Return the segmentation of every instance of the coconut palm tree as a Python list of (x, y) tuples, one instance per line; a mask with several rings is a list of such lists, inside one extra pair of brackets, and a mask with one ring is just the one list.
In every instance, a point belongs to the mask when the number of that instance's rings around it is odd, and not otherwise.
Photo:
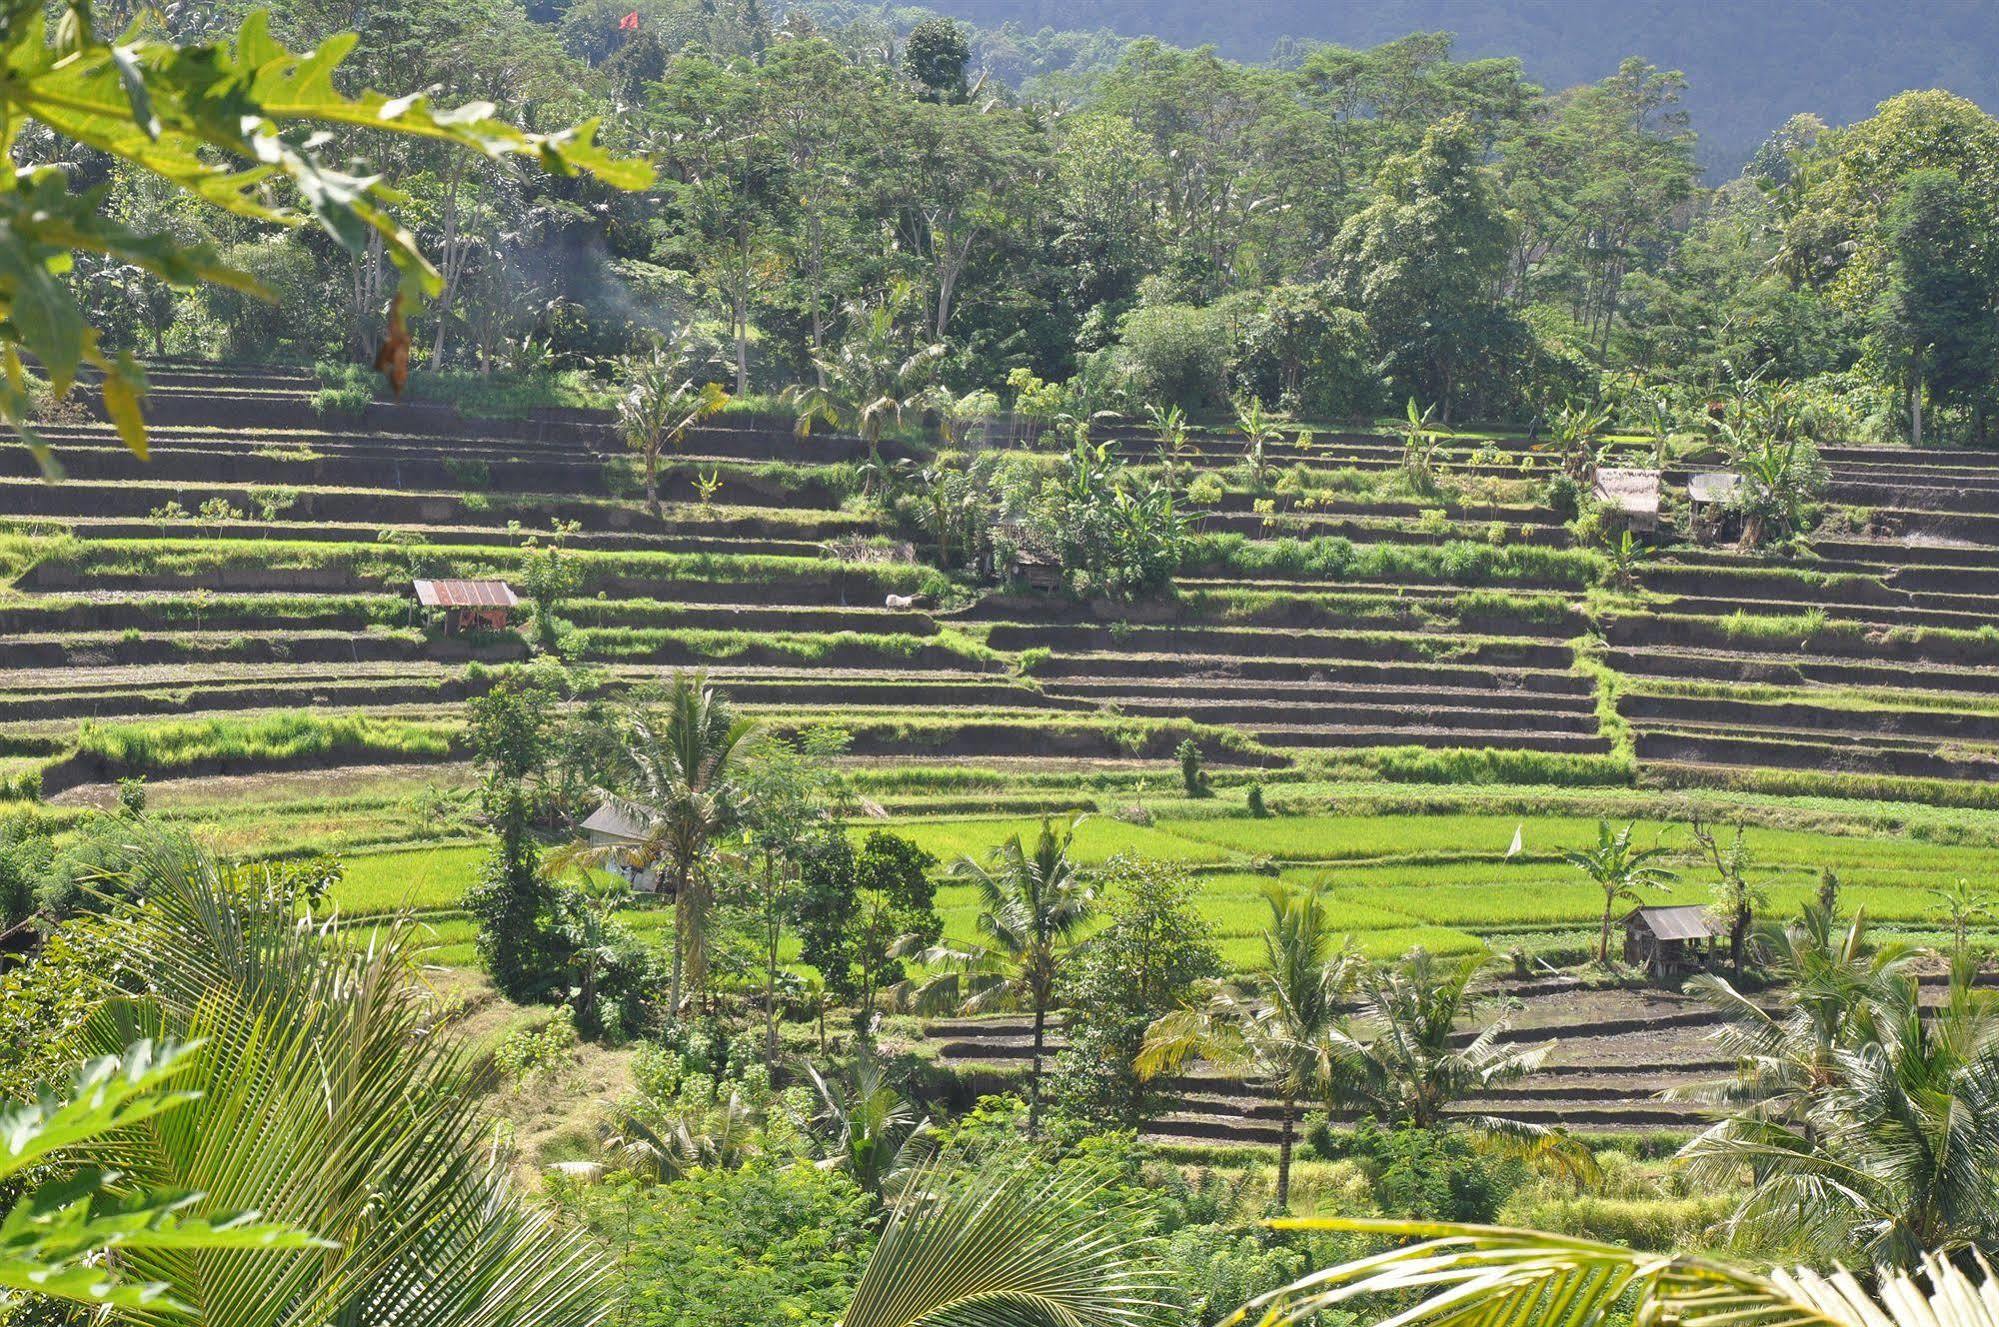
[(1298, 1104), (1327, 1090), (1340, 1052), (1339, 1008), (1360, 961), (1350, 950), (1336, 949), (1322, 891), (1292, 892), (1272, 883), (1264, 892), (1271, 918), (1263, 934), (1264, 962), (1244, 983), (1216, 979), (1202, 984), (1193, 1002), (1157, 1020), (1148, 1031), (1135, 1065), (1142, 1078), (1156, 1077), (1199, 1055), (1220, 1070), (1276, 1092), (1280, 1103), (1280, 1140), (1276, 1201), (1281, 1208), (1287, 1202)]
[(1493, 1017), (1467, 1042), (1457, 1035), (1463, 1024), (1477, 1018), (1480, 1012), (1469, 988), (1490, 961), (1482, 952), (1442, 962), (1419, 946), (1392, 964), (1358, 965), (1354, 984), (1359, 1010), (1337, 1033), (1331, 1087), (1333, 1099), (1385, 1122), (1404, 1121), (1427, 1130), (1447, 1125), (1446, 1108), (1465, 1098), (1533, 1072), (1552, 1049), (1552, 1044), (1520, 1045), (1501, 1040), (1510, 1023), (1503, 1015)]
[(845, 1169), (865, 1193), (878, 1196), (887, 1191), (899, 1191), (901, 1184), (923, 1160), (930, 1147), (930, 1125), (890, 1081), (881, 1062), (862, 1041), (848, 1061), (829, 1076), (808, 1062), (804, 1069), (816, 1100), (813, 1115), (803, 1122), (806, 1135), (817, 1139), (824, 1154), (822, 1164)]
[(1772, 983), (1784, 992), (1780, 1005), (1773, 1010), (1716, 974), (1698, 974), (1687, 982), (1687, 992), (1720, 1012), (1726, 1021), (1712, 1034), (1719, 1048), (1737, 1067), (1730, 1078), (1675, 1089), (1670, 1096), (1730, 1110), (1753, 1109), (1762, 1119), (1783, 1122), (1805, 1134), (1811, 1131), (1810, 1110), (1813, 1094), (1837, 1081), (1839, 1052), (1867, 1043), (1873, 1035), (1870, 1025), (1874, 1012), (1896, 998), (1894, 982), (1908, 976), (1919, 954), (1903, 944), (1874, 942), (1868, 935), (1864, 910), (1844, 921), (1832, 910), (1814, 903), (1770, 941), (1768, 961)]
[[(116, 1192), (119, 1176), (103, 1169), (74, 1172), (69, 1162), (80, 1154), (112, 1146), (118, 1131), (140, 1127), (156, 1116), (190, 1105), (199, 1094), (178, 1088), (195, 1064), (187, 1049), (140, 1040), (120, 1054), (90, 1058), (78, 1068), (64, 1090), (0, 1110), (0, 1184), (10, 1196), (0, 1202), (0, 1291), (12, 1296), (41, 1295), (89, 1306), (141, 1312), (194, 1312), (173, 1298), (174, 1284), (137, 1278), (121, 1269), (124, 1249), (142, 1249), (156, 1256), (322, 1247), (308, 1232), (240, 1216), (194, 1214), (202, 1195), (133, 1196)], [(21, 1192), (39, 1169), (50, 1177)]]
[(1608, 964), (1612, 919), (1619, 901), (1642, 902), (1639, 890), (1649, 887), (1664, 887), (1677, 877), (1671, 870), (1652, 864), (1668, 851), (1658, 843), (1649, 848), (1634, 847), (1635, 821), (1613, 833), (1607, 821), (1598, 821), (1596, 844), (1562, 853), (1563, 859), (1586, 873), (1605, 893), (1597, 957), (1598, 964)]
[(1280, 1227), (1416, 1240), (1407, 1246), (1320, 1271), (1252, 1301), (1223, 1322), (1222, 1327), (1298, 1327), (1372, 1296), (1385, 1298), (1397, 1327), (1598, 1327), (1619, 1322), (1669, 1323), (1679, 1327), (1999, 1327), (1999, 1284), (1982, 1264), (1976, 1282), (1954, 1263), (1932, 1253), (1920, 1259), (1920, 1276), (1903, 1269), (1880, 1269), (1872, 1291), (1845, 1269), (1828, 1275), (1809, 1269), (1755, 1271), (1712, 1259), (1643, 1252), (1585, 1239), (1528, 1230), (1401, 1221), (1325, 1219), (1273, 1222)]
[(794, 388), (789, 396), (797, 412), (797, 433), (808, 437), (815, 420), (836, 428), (850, 428), (868, 443), (871, 464), (880, 468), (879, 442), (885, 428), (936, 400), (932, 380), (946, 347), (940, 342), (913, 340), (908, 312), (916, 297), (908, 282), (898, 282), (877, 299), (851, 302), (844, 311), (849, 330), (833, 357), (814, 360), (821, 383)]
[(737, 715), (725, 697), (708, 686), (705, 672), (677, 673), (661, 706), (637, 706), (628, 714), (622, 759), (626, 772), (625, 790), (599, 790), (606, 803), (641, 830), (638, 844), (599, 851), (599, 857), (612, 851), (639, 868), (663, 864), (675, 895), (675, 934), (670, 996), (673, 1010), (681, 1010), (683, 990), (704, 991), (707, 972), (706, 929), (710, 900), (707, 859), (714, 840), (738, 820), (742, 807), (734, 768), (758, 729), (754, 721)]
[(715, 362), (714, 351), (684, 326), (654, 347), (649, 354), (626, 363), (627, 387), (617, 406), (617, 425), (629, 448), (642, 454), (647, 511), (659, 518), (658, 461), (664, 444), (680, 448), (689, 429), (724, 409), (731, 397), (718, 383), (706, 379), (702, 371)]
[(924, 960), (953, 967), (919, 997), (926, 1003), (956, 1001), (967, 1013), (1009, 1008), (1030, 1010), (1033, 1020), (1029, 1091), (1029, 1133), (1038, 1131), (1047, 1019), (1070, 948), (1097, 908), (1094, 888), (1069, 855), (1080, 817), (1059, 833), (1046, 817), (1031, 851), (1016, 834), (1001, 845), (987, 865), (962, 857), (952, 868), (953, 875), (973, 882), (982, 903), (977, 925), (989, 944), (969, 951), (933, 950)]
[(244, 1210), (324, 1238), (310, 1247), (184, 1249), (138, 1237), (124, 1242), (115, 1255), (119, 1277), (168, 1286), (164, 1298), (123, 1310), (126, 1321), (186, 1322), (165, 1300), (195, 1305), (209, 1327), (277, 1327), (390, 1321), (416, 1326), (585, 1323), (601, 1312), (602, 1263), (584, 1240), (511, 1196), (480, 1099), (481, 1062), (443, 1023), (439, 1003), (418, 976), (415, 929), (394, 923), (357, 942), (333, 922), (302, 926), (295, 896), (223, 869), (185, 841), (141, 840), (126, 884), (143, 900), (120, 933), (132, 987), (114, 994), (70, 1037), (70, 1048), (83, 1057), (115, 1054), (138, 1039), (191, 1047), (171, 1086), (189, 1097), (174, 1109), (138, 1116), (108, 1138), (81, 1143), (70, 1158), (83, 1167), (124, 1172), (123, 1183), (144, 1191), (190, 1194), (179, 1214), (193, 1222)]
[(1926, 1254), (1992, 1248), (1999, 1234), (1999, 1101), (1999, 996), (1974, 987), (1975, 964), (1962, 958), (1954, 963), (1944, 1004), (1925, 1008), (1916, 974), (1900, 963), (1851, 969), (1839, 979), (1859, 987), (1835, 1022), (1826, 1008), (1807, 1006), (1765, 1026), (1739, 1007), (1733, 1031), (1752, 1049), (1736, 1084), (1742, 1107), (1688, 1143), (1679, 1156), (1698, 1182), (1751, 1174), (1750, 1188), (1731, 1221), (1736, 1228), (1784, 1232), (1798, 1252), (1815, 1260), (1836, 1258), (1909, 1268)]
[(1164, 1273), (1128, 1199), (1112, 1199), (1105, 1170), (1084, 1165), (1051, 1166), (1028, 1159), (951, 1177), (934, 1164), (911, 1176), (877, 1243), (842, 1320), (842, 1327), (1004, 1327), (1010, 1324), (1061, 1324), (1065, 1327), (1145, 1327), (1162, 1319), (1167, 1300)]
[[(1329, 1102), (1385, 1122), (1402, 1122), (1428, 1130), (1462, 1129), (1481, 1147), (1577, 1181), (1592, 1177), (1597, 1169), (1590, 1150), (1563, 1131), (1487, 1114), (1448, 1111), (1451, 1106), (1535, 1072), (1553, 1049), (1554, 1043), (1520, 1044), (1504, 1040), (1510, 1024), (1504, 1013), (1492, 1014), (1472, 993), (1473, 983), (1490, 962), (1484, 953), (1441, 962), (1419, 946), (1391, 964), (1357, 964), (1354, 982), (1356, 1014), (1342, 1021), (1333, 1034), (1334, 1056), (1328, 1081)], [(1483, 1020), (1483, 1025), (1467, 1039), (1463, 1030)]]

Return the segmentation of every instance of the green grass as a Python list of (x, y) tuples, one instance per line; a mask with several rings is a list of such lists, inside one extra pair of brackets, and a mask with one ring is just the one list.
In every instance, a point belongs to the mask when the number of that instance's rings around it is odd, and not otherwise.
[[(401, 552), (382, 544), (279, 540), (147, 539), (51, 541), (41, 546), (41, 561), (70, 569), (83, 577), (155, 577), (178, 580), (238, 569), (268, 571), (344, 571), (361, 584), (400, 584), (412, 570)], [(841, 578), (857, 593), (940, 592), (949, 588), (938, 572), (918, 564), (844, 563), (820, 557), (576, 549), (567, 554), (580, 577), (576, 593), (584, 597), (626, 580), (777, 585)], [(417, 575), (518, 576), (522, 554), (516, 549), (439, 543), (416, 549)]]
[[(1584, 816), (1390, 814), (1297, 816), (1261, 820), (1166, 818), (1146, 827), (1100, 816), (1083, 821), (1073, 850), (1079, 861), (1098, 866), (1120, 853), (1178, 862), (1194, 870), (1195, 908), (1228, 964), (1241, 969), (1258, 965), (1270, 886), (1324, 888), (1333, 927), (1369, 956), (1390, 957), (1418, 944), (1440, 954), (1525, 943), (1533, 949), (1580, 950), (1602, 916), (1603, 896), (1558, 854), (1593, 838), (1596, 822)], [(1747, 831), (1753, 878), (1766, 894), (1766, 917), (1788, 916), (1818, 891), (1820, 865), (1833, 864), (1840, 872), (1844, 901), (1888, 926), (1920, 936), (1939, 925), (1935, 890), (1960, 877), (1981, 881), (1999, 875), (1999, 845), (1961, 846), (1910, 839), (1756, 826)], [(407, 907), (438, 931), (431, 962), (471, 962), (469, 923), (450, 915), (477, 874), (486, 849), (478, 843), (460, 843), (425, 849), (353, 853), (331, 902), (344, 914), (367, 921)], [(886, 825), (938, 855), (941, 871), (962, 855), (984, 860), (1007, 835), (1036, 833), (1039, 818), (982, 818), (893, 821)], [(1646, 901), (1706, 903), (1709, 877), (1682, 824), (1654, 819), (1639, 822), (1640, 841), (1665, 843), (1681, 880), (1645, 892)], [(977, 943), (978, 896), (973, 884), (944, 877), (935, 898), (948, 942)], [(661, 941), (671, 921), (670, 911), (645, 904), (627, 913), (625, 922), (639, 935)], [(1299, 862), (1275, 875), (1242, 868), (1264, 856)], [(1505, 855), (1516, 826), (1522, 826), (1523, 852), (1510, 861)], [(881, 826), (863, 822), (856, 835)]]
[(456, 909), (475, 879), (489, 851), (479, 844), (418, 850), (351, 854), (343, 859), (345, 875), (326, 902), (345, 916), (360, 917), (392, 914), (402, 910), (433, 911)]
[[(1071, 855), (1080, 862), (1099, 864), (1120, 853), (1157, 860), (1187, 863), (1220, 863), (1234, 855), (1225, 847), (1186, 838), (1158, 826), (1139, 826), (1100, 816), (1085, 819), (1077, 830)], [(1019, 834), (1030, 849), (1041, 826), (1040, 818), (978, 819), (899, 823), (886, 827), (909, 838), (947, 864), (966, 856), (982, 862), (1011, 835)], [(1066, 817), (1051, 818), (1058, 831), (1068, 824)], [(859, 825), (854, 832), (862, 834), (877, 826)]]
[(87, 719), (78, 727), (76, 747), (80, 754), (99, 758), (119, 772), (163, 772), (211, 761), (280, 762), (315, 756), (336, 757), (396, 756), (443, 760), (463, 727), (455, 722), (398, 721), (359, 715), (318, 716), (307, 711), (248, 718), (219, 718), (138, 724), (102, 724)]
[(1183, 571), (1268, 577), (1293, 576), (1355, 581), (1374, 580), (1436, 581), (1469, 586), (1523, 583), (1583, 589), (1600, 579), (1603, 559), (1593, 551), (1524, 545), (1502, 546), (1459, 539), (1439, 545), (1357, 544), (1339, 536), (1305, 539), (1254, 540), (1238, 533), (1199, 535), (1192, 540)]

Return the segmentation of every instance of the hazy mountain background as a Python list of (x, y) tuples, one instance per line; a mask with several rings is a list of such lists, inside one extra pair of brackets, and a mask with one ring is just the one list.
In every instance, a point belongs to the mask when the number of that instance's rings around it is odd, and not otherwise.
[(1460, 56), (1519, 56), (1531, 76), (1551, 89), (1601, 79), (1631, 53), (1689, 75), (1688, 103), (1701, 138), (1701, 160), (1711, 176), (1732, 174), (1766, 136), (1792, 114), (1811, 110), (1835, 125), (1866, 117), (1883, 98), (1908, 88), (1941, 87), (1999, 109), (1999, 4), (1991, 0), (1366, 0), (925, 0), (928, 7), (989, 29), (1013, 22), (1028, 31), (1110, 29), (1123, 37), (1150, 35), (1183, 47), (1210, 44), (1235, 59), (1264, 61), (1285, 37), (1356, 46), (1373, 45), (1423, 29), (1458, 33)]

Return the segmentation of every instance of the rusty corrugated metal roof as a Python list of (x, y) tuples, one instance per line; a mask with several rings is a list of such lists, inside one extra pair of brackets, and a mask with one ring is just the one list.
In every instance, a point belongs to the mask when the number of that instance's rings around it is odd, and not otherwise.
[(518, 604), (518, 598), (505, 581), (498, 580), (418, 580), (412, 581), (419, 603), (427, 607), (512, 607)]

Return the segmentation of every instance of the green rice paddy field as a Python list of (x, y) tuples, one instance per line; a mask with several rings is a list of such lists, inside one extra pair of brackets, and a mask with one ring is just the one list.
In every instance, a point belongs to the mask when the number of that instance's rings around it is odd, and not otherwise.
[[(1200, 910), (1231, 964), (1253, 966), (1267, 909), (1261, 895), (1272, 882), (1326, 889), (1335, 921), (1365, 953), (1387, 957), (1419, 944), (1439, 953), (1577, 937), (1597, 924), (1602, 894), (1559, 854), (1594, 838), (1595, 822), (1587, 818), (1444, 814), (1157, 820), (1147, 827), (1098, 816), (1079, 823), (1072, 853), (1084, 863), (1102, 864), (1120, 853), (1179, 864), (1193, 876)], [(1935, 931), (1942, 915), (1935, 892), (1962, 878), (1981, 885), (1999, 875), (1999, 848), (1770, 828), (1747, 830), (1753, 877), (1765, 892), (1765, 915), (1788, 915), (1817, 891), (1824, 867), (1837, 869), (1844, 902), (1894, 930)], [(408, 908), (429, 931), (435, 961), (452, 966), (472, 963), (472, 927), (455, 909), (485, 856), (477, 843), (351, 854), (332, 903), (349, 918), (377, 917)], [(1013, 833), (1033, 834), (1040, 823), (1032, 819), (901, 820), (893, 825), (948, 864), (962, 856), (983, 857)], [(1641, 820), (1637, 838), (1666, 844), (1682, 877), (1671, 886), (1647, 891), (1647, 901), (1706, 903), (1709, 879), (1684, 825)], [(936, 896), (949, 939), (974, 940), (978, 900), (970, 886), (946, 880)], [(667, 925), (667, 912), (641, 905), (627, 919), (642, 932)], [(1517, 828), (1522, 851), (1507, 855)]]

